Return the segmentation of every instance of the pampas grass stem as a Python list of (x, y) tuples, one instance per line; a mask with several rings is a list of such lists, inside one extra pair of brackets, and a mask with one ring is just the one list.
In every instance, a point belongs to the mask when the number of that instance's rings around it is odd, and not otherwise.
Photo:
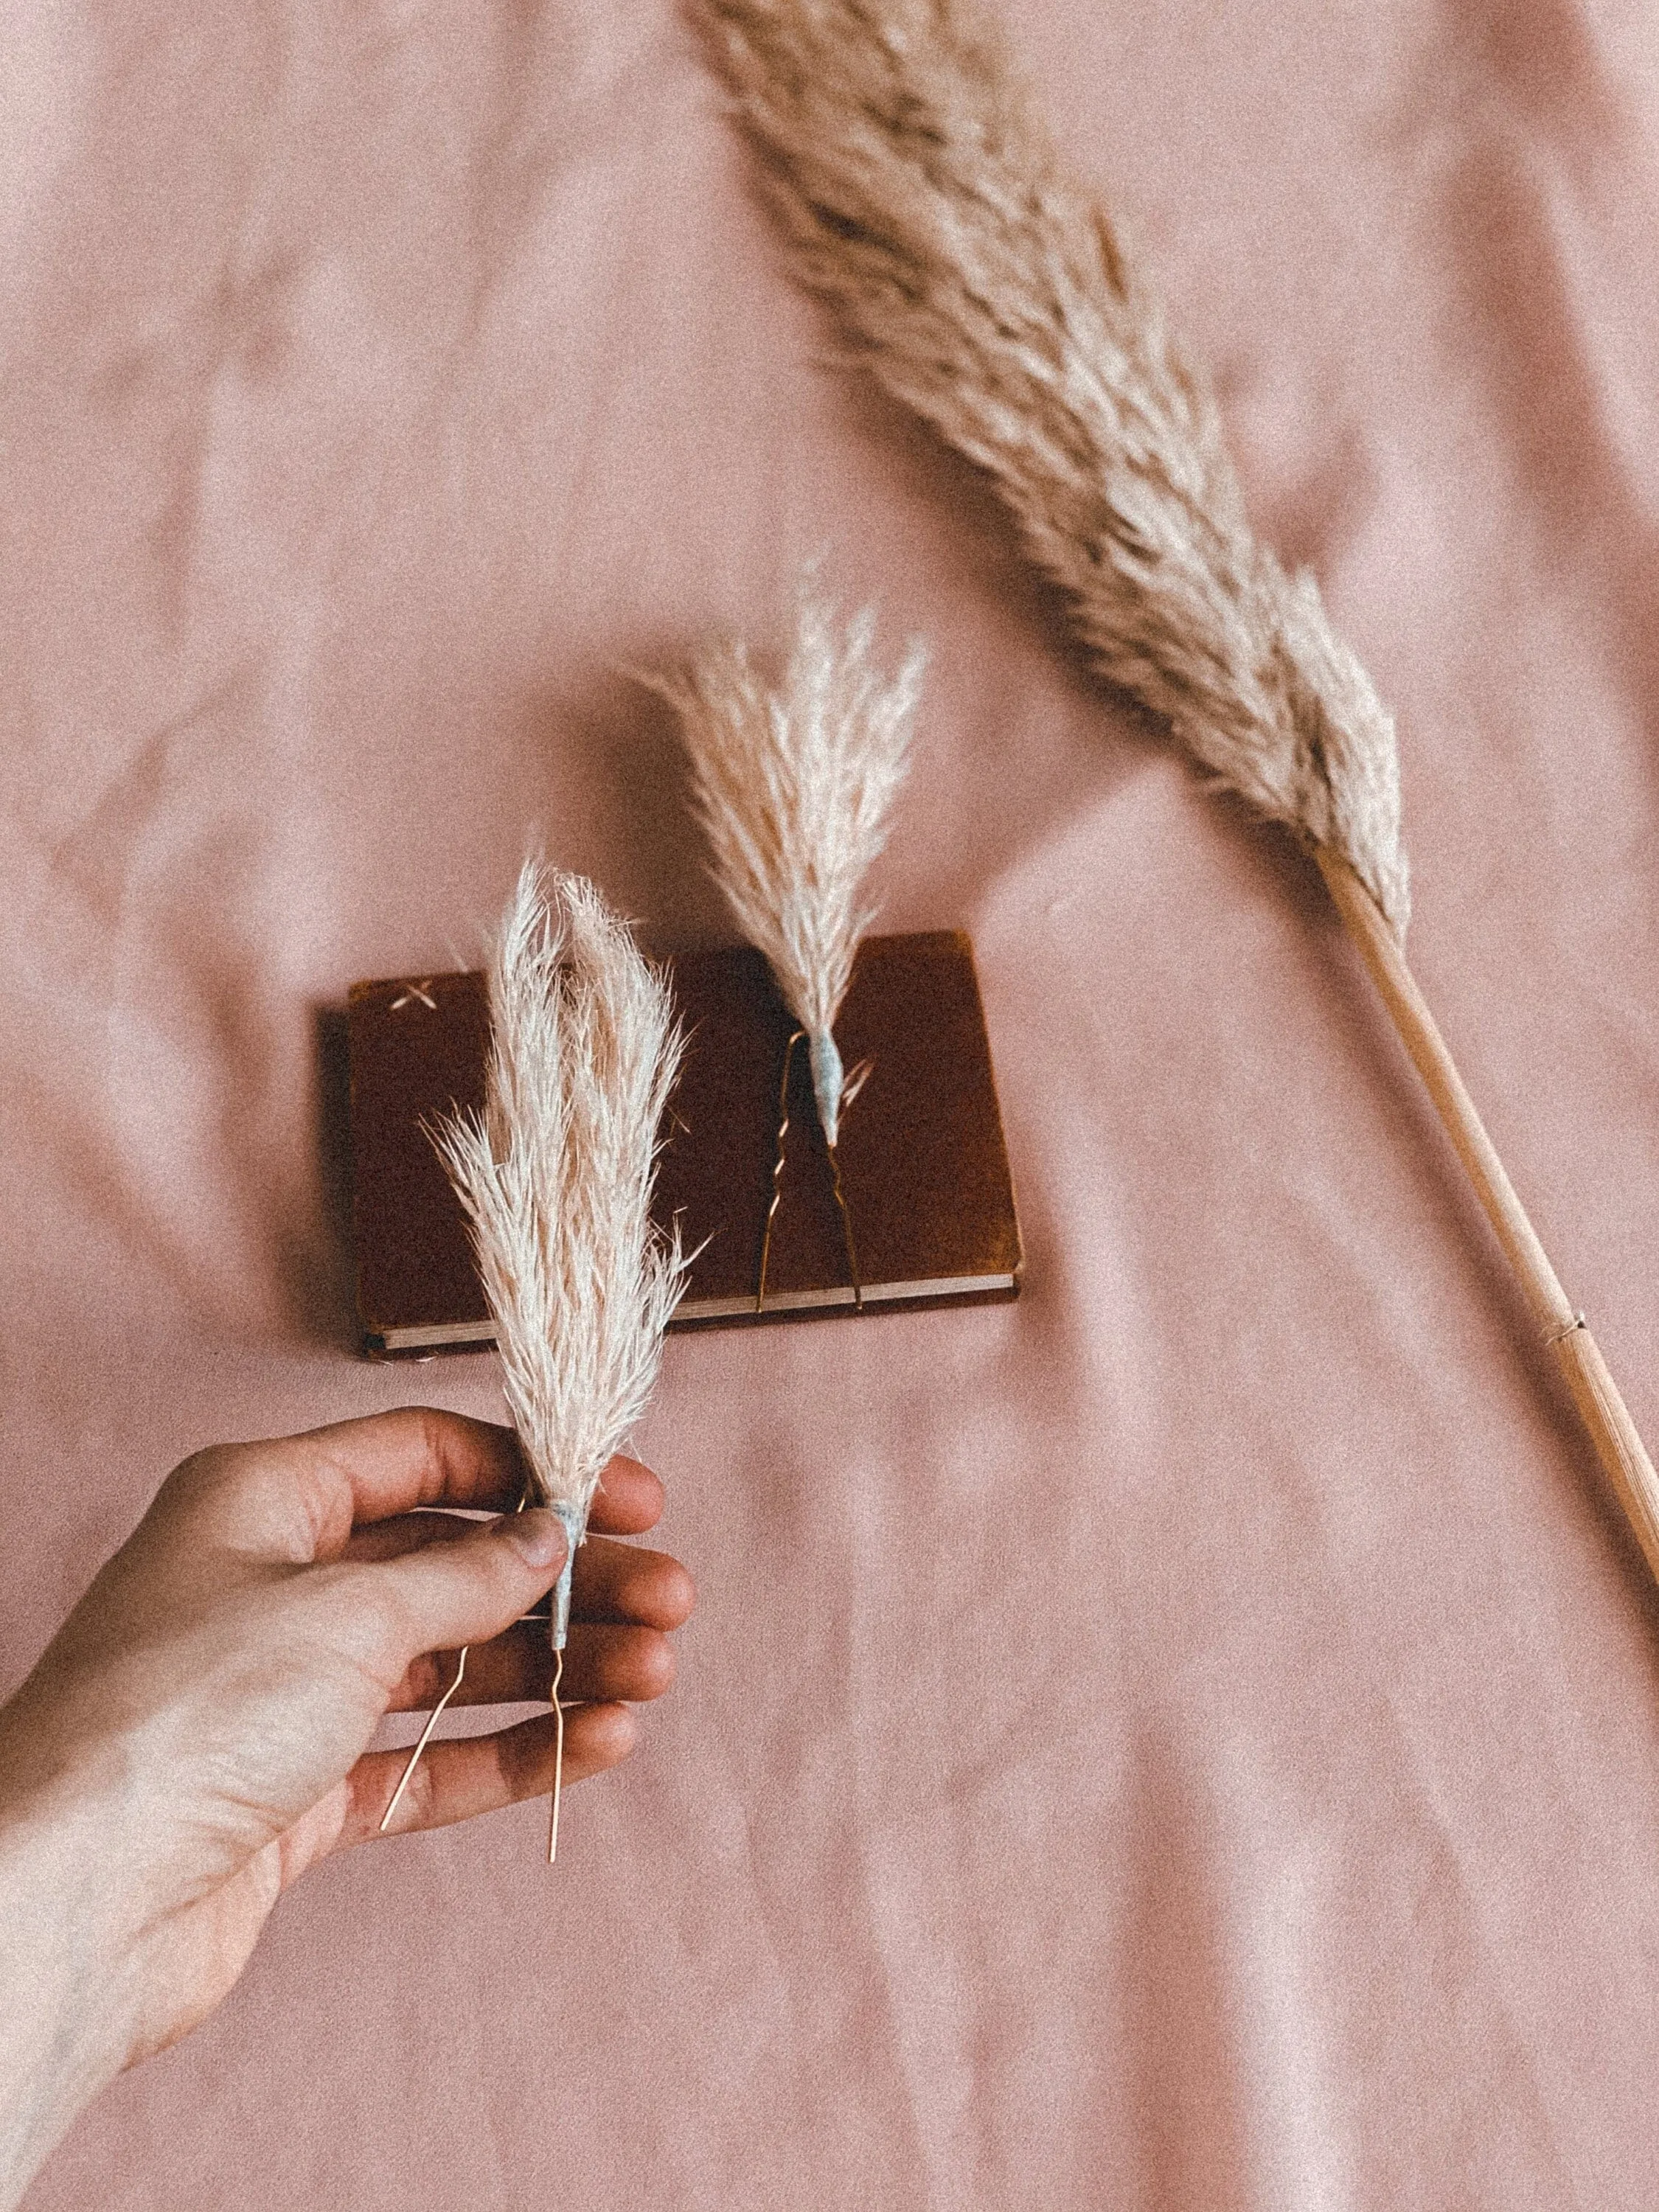
[[(663, 1334), (679, 1294), (684, 1268), (677, 1235), (665, 1238), (649, 1214), (658, 1133), (681, 1052), (667, 988), (589, 882), (526, 865), (493, 947), (489, 979), (493, 1030), (483, 1113), (452, 1117), (433, 1134), (468, 1217), (501, 1362), (504, 1394), (522, 1445), (532, 1502), (550, 1505), (565, 1523), (574, 1557), (602, 1470), (644, 1412), (659, 1364)], [(566, 1640), (569, 1563), (554, 1603), (553, 1642)]]

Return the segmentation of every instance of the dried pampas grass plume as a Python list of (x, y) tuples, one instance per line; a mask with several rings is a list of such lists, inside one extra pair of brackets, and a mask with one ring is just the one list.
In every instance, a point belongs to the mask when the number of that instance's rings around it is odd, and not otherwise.
[[(492, 1026), (483, 1113), (455, 1115), (429, 1132), (468, 1218), (503, 1370), (503, 1388), (527, 1468), (526, 1503), (549, 1506), (563, 1523), (569, 1551), (552, 1595), (550, 1633), (556, 1660), (550, 1693), (556, 1735), (547, 1859), (556, 1858), (564, 1738), (562, 1683), (574, 1559), (602, 1470), (646, 1409), (684, 1271), (677, 1234), (665, 1240), (650, 1218), (658, 1133), (682, 1049), (667, 990), (591, 883), (530, 863), (525, 866), (492, 947), (488, 982)], [(388, 1828), (441, 1715), (464, 1681), (469, 1651), (462, 1648), (453, 1682), (431, 1711), (379, 1825)]]
[(872, 661), (874, 614), (866, 609), (843, 629), (809, 572), (799, 592), (794, 641), (779, 685), (769, 686), (740, 641), (715, 641), (682, 674), (643, 677), (680, 714), (696, 811), (709, 842), (713, 869), (746, 937), (765, 954), (786, 1002), (807, 1036), (817, 1108), (828, 1145), (836, 1146), (846, 1079), (832, 1030), (848, 986), (857, 945), (874, 916), (861, 902), (862, 879), (884, 842), (890, 811), (907, 769), (908, 741), (927, 655), (914, 640), (891, 682), (884, 679)]
[(787, 229), (795, 274), (836, 309), (854, 351), (887, 390), (991, 476), (1036, 562), (1063, 589), (1100, 674), (1150, 708), (1203, 769), (1258, 811), (1345, 856), (1402, 938), (1409, 911), (1394, 726), (1358, 661), (1331, 627), (1312, 575), (1290, 573), (1251, 535), (1206, 384), (1180, 356), (1104, 215), (1066, 175), (1012, 78), (1000, 40), (976, 11), (953, 0), (691, 0), (764, 163), (765, 185)]
[[(658, 1372), (664, 1331), (680, 1292), (684, 1268), (677, 1236), (665, 1239), (649, 1214), (659, 1130), (682, 1049), (666, 988), (589, 882), (526, 866), (492, 949), (489, 984), (493, 1029), (483, 1114), (453, 1117), (434, 1137), (468, 1217), (503, 1369), (503, 1389), (529, 1470), (532, 1502), (550, 1505), (564, 1522), (574, 1557), (602, 1470), (644, 1412)], [(568, 1615), (569, 1563), (556, 1595), (553, 1643), (562, 1647)]]
[(988, 472), (1015, 519), (1029, 555), (1066, 592), (1076, 628), (1103, 676), (1146, 705), (1210, 776), (1305, 839), (1488, 1214), (1656, 1577), (1659, 1577), (1659, 1480), (1583, 1315), (1569, 1300), (1490, 1140), (1401, 951), (1409, 904), (1394, 727), (1363, 669), (1331, 626), (1311, 576), (1291, 574), (1251, 536), (1208, 389), (1170, 343), (1159, 313), (1097, 204), (1066, 175), (1014, 82), (1002, 46), (968, 0), (690, 0), (754, 142), (800, 279), (834, 307), (854, 350), (886, 389)]

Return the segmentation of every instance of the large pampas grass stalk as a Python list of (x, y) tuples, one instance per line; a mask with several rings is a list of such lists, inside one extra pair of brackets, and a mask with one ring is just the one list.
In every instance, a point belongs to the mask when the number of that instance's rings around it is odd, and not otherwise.
[(696, 0), (748, 127), (767, 157), (763, 180), (786, 228), (794, 273), (834, 307), (853, 350), (885, 388), (992, 477), (1036, 562), (1061, 588), (1102, 675), (1145, 703), (1200, 765), (1258, 811), (1342, 852), (1401, 933), (1409, 909), (1393, 726), (1362, 667), (1330, 625), (1312, 576), (1290, 574), (1251, 536), (1207, 385), (1172, 345), (1156, 304), (1098, 210), (1062, 169), (982, 18), (946, 0)]
[(753, 143), (796, 276), (833, 307), (850, 347), (886, 390), (988, 473), (1035, 564), (1059, 586), (1099, 674), (1149, 708), (1208, 777), (1306, 842), (1426, 1085), (1549, 1342), (1654, 1572), (1659, 1577), (1659, 1481), (1589, 1331), (1565, 1294), (1489, 1139), (1402, 954), (1409, 906), (1395, 728), (1356, 656), (1334, 629), (1312, 577), (1288, 572), (1251, 534), (1207, 385), (1170, 341), (1157, 304), (1104, 213), (1058, 161), (991, 27), (967, 0), (690, 0)]
[(890, 681), (873, 662), (874, 613), (866, 609), (844, 626), (809, 572), (799, 590), (794, 640), (777, 684), (767, 683), (744, 642), (728, 637), (711, 642), (682, 673), (644, 677), (679, 713), (696, 811), (708, 842), (712, 867), (741, 929), (768, 959), (785, 1001), (807, 1036), (817, 1110), (828, 1146), (836, 1146), (847, 1080), (833, 1031), (851, 976), (857, 945), (874, 916), (864, 902), (863, 878), (884, 843), (891, 806), (907, 770), (909, 738), (927, 656), (914, 640)]

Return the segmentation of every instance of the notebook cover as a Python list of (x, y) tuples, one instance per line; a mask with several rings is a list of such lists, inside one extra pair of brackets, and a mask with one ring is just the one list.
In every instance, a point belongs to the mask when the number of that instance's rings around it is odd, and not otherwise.
[[(836, 1031), (848, 1067), (870, 1063), (863, 1089), (843, 1115), (838, 1152), (866, 1313), (927, 1303), (976, 1303), (1016, 1295), (1022, 1261), (1014, 1200), (970, 943), (963, 933), (943, 932), (865, 939)], [(789, 1121), (763, 1313), (754, 1311), (762, 1242), (772, 1188), (781, 1086), (793, 1024), (759, 953), (747, 947), (682, 957), (668, 971), (689, 1043), (665, 1124), (654, 1211), (696, 1254), (674, 1327), (729, 1324), (854, 1311), (848, 1252), (802, 1046), (790, 1062)], [(411, 1357), (489, 1340), (489, 1319), (461, 1209), (424, 1129), (444, 1112), (481, 1105), (489, 1022), (483, 976), (456, 974), (358, 984), (349, 994), (351, 1113), (359, 1307), (366, 1350)]]

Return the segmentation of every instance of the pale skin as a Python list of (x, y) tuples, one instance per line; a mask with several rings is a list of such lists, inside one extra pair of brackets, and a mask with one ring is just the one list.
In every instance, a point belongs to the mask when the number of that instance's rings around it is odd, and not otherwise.
[[(446, 1413), (410, 1409), (266, 1442), (214, 1447), (174, 1470), (132, 1536), (105, 1566), (0, 1717), (0, 2208), (10, 2208), (76, 2113), (117, 2072), (187, 2034), (232, 1989), (281, 1893), (329, 1853), (374, 1838), (407, 1753), (367, 1748), (384, 1715), (428, 1708), (453, 1678), (456, 1646), (472, 1645), (459, 1705), (545, 1698), (552, 1667), (545, 1625), (520, 1618), (553, 1584), (565, 1554), (559, 1523), (546, 1511), (514, 1512), (525, 1477), (511, 1431)], [(647, 1532), (661, 1513), (662, 1487), (647, 1468), (620, 1457), (608, 1467), (574, 1571), (573, 1618), (563, 1678), (566, 1785), (618, 1764), (635, 1741), (631, 1705), (665, 1691), (675, 1670), (668, 1634), (689, 1617), (695, 1595), (687, 1571), (669, 1555), (615, 1540)], [(393, 1834), (459, 1821), (551, 1789), (555, 1735), (551, 1713), (485, 1735), (431, 1745), (397, 1812)], [(480, 1523), (429, 1509), (481, 1509), (501, 1517)]]

